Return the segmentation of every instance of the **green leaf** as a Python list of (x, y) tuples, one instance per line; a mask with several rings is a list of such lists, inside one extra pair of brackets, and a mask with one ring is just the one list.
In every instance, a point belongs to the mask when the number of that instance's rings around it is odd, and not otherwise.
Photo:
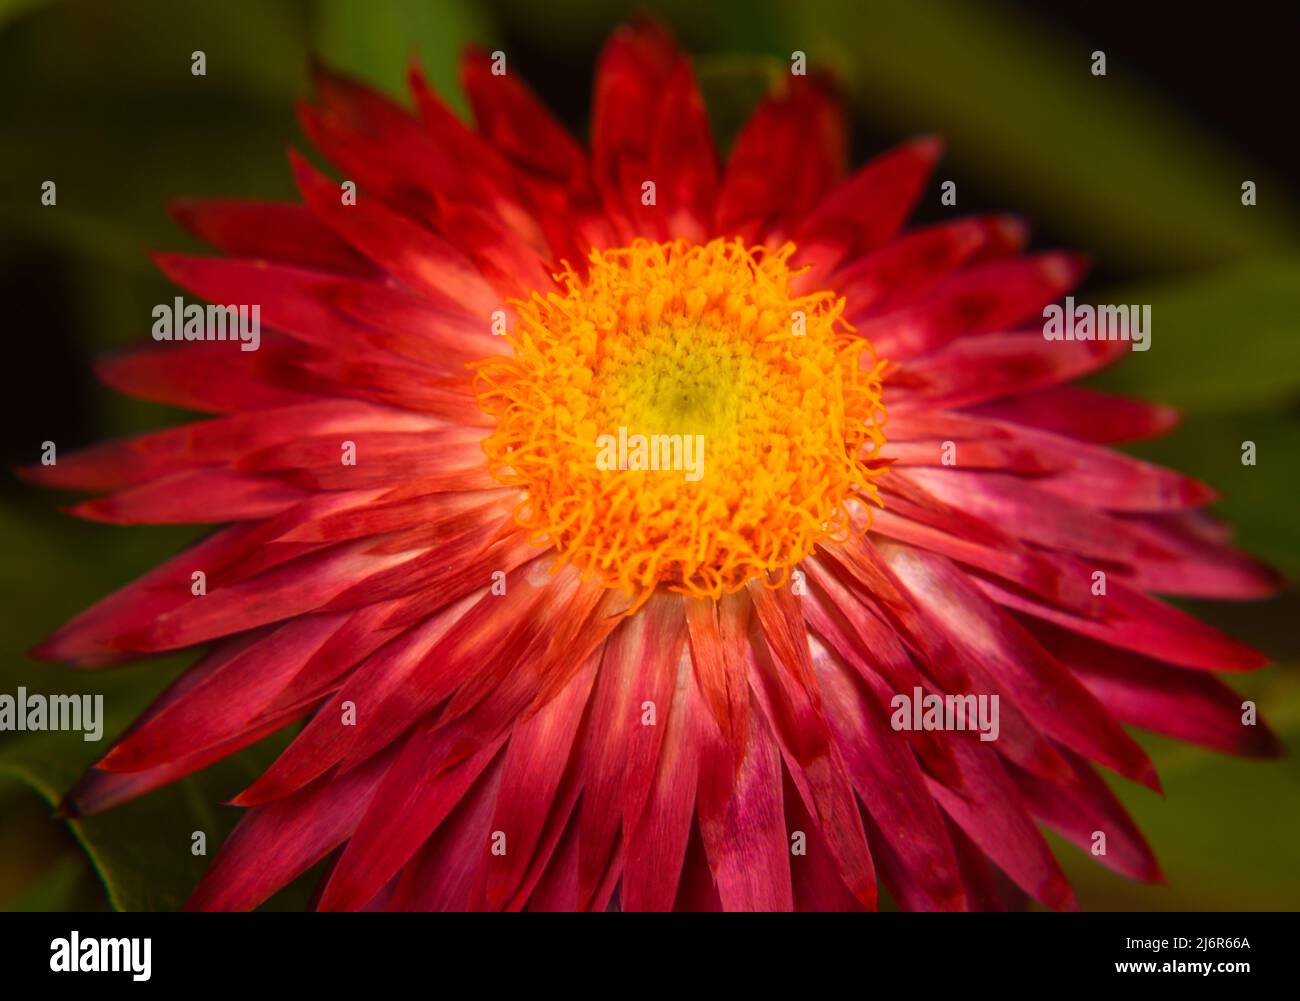
[(1289, 406), (1300, 400), (1300, 256), (1282, 256), (1248, 261), (1190, 277), (1106, 290), (1087, 296), (1088, 301), (1119, 304), (1151, 304), (1152, 336), (1151, 348), (1106, 371), (1098, 382), (1108, 388), (1161, 400), (1193, 414), (1268, 410)]

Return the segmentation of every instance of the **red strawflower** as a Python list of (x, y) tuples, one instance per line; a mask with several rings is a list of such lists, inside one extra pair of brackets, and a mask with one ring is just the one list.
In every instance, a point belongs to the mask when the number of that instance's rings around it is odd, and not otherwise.
[[(304, 205), (207, 202), (177, 206), (179, 220), (230, 257), (157, 256), (170, 278), (213, 303), (258, 304), (267, 328), (257, 351), (206, 341), (153, 347), (107, 361), (101, 375), (121, 391), (219, 416), (88, 450), (31, 473), (43, 483), (108, 493), (75, 512), (112, 523), (234, 523), (74, 619), (39, 649), (43, 657), (95, 666), (206, 643), (212, 648), (159, 699), (68, 797), (69, 809), (94, 813), (163, 785), (303, 719), (306, 724), (271, 768), (234, 801), (248, 809), (193, 896), (192, 908), (251, 908), (334, 850), (322, 908), (838, 909), (875, 907), (878, 878), (903, 908), (1073, 907), (1073, 894), (1035, 822), (1088, 849), (1105, 833), (1103, 864), (1138, 880), (1161, 878), (1154, 856), (1092, 763), (1158, 789), (1154, 768), (1122, 723), (1240, 754), (1274, 754), (1273, 734), (1240, 723), (1240, 699), (1208, 672), (1257, 668), (1262, 657), (1147, 593), (1236, 598), (1268, 594), (1275, 582), (1198, 509), (1213, 496), (1205, 486), (1105, 447), (1169, 430), (1169, 409), (1064, 384), (1119, 358), (1127, 343), (1045, 340), (1040, 310), (1075, 286), (1084, 265), (1071, 253), (1021, 254), (1026, 230), (1011, 217), (971, 218), (900, 232), (940, 151), (933, 138), (905, 143), (844, 179), (844, 120), (827, 83), (795, 75), (761, 105), (720, 168), (690, 65), (660, 28), (641, 24), (616, 33), (598, 64), (590, 156), (488, 55), (470, 53), (463, 72), (478, 131), (468, 130), (412, 72), (418, 118), (354, 83), (318, 71), (320, 106), (302, 108), (304, 130), (357, 188), (357, 199), (293, 155)], [(597, 463), (597, 443), (619, 433), (704, 435), (701, 475)], [(916, 696), (999, 696), (998, 732), (923, 727)]]

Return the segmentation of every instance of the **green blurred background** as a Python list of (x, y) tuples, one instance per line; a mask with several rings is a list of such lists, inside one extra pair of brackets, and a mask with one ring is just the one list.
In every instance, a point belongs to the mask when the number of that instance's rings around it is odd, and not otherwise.
[[(1198, 18), (1121, 3), (1030, 3), (674, 0), (649, 4), (694, 53), (716, 131), (724, 144), (794, 49), (840, 75), (850, 106), (856, 162), (906, 136), (938, 131), (949, 147), (918, 217), (943, 219), (937, 184), (957, 180), (959, 213), (1009, 208), (1034, 224), (1034, 246), (1083, 248), (1095, 264), (1081, 295), (1092, 301), (1153, 303), (1154, 345), (1096, 381), (1179, 405), (1186, 421), (1171, 437), (1135, 450), (1215, 484), (1244, 547), (1300, 576), (1297, 457), (1300, 453), (1300, 220), (1292, 178), (1300, 175), (1294, 140), (1297, 16), (1291, 4)], [(455, 53), (469, 41), (500, 49), (573, 129), (584, 136), (592, 66), (601, 41), (635, 6), (615, 1), (271, 0), (0, 0), (0, 280), (8, 338), (1, 434), (8, 466), (34, 461), (47, 438), (62, 450), (178, 420), (179, 413), (113, 396), (90, 379), (96, 353), (146, 339), (150, 307), (174, 294), (145, 257), (149, 248), (198, 249), (164, 214), (164, 199), (184, 195), (294, 198), (283, 151), (300, 140), (292, 103), (306, 94), (310, 52), (397, 95), (412, 55), (458, 111)], [(0, 486), (0, 692), (105, 692), (106, 741), (86, 744), (77, 734), (0, 734), (0, 909), (176, 908), (188, 894), (207, 860), (188, 854), (190, 831), (206, 830), (211, 853), (235, 821), (235, 811), (220, 805), (275, 755), (276, 740), (105, 816), (71, 824), (51, 818), (49, 805), (189, 660), (169, 657), (93, 676), (28, 660), (24, 651), (77, 611), (177, 550), (197, 531), (86, 525), (57, 512), (60, 499), (7, 478)], [(1132, 885), (1056, 842), (1085, 909), (1295, 909), (1300, 897), (1300, 769), (1294, 756), (1270, 763), (1242, 761), (1139, 734), (1159, 767), (1167, 797), (1115, 783), (1164, 864), (1168, 886)], [(1291, 748), (1300, 743), (1300, 600), (1294, 587), (1270, 602), (1228, 606), (1197, 602), (1195, 612), (1266, 650), (1280, 663), (1240, 682)], [(310, 891), (310, 873), (267, 906), (302, 907)], [(57, 181), (58, 207), (40, 206), (40, 184)], [(1107, 51), (1108, 76), (1089, 74), (1092, 50)], [(1241, 206), (1241, 181), (1257, 182), (1258, 206)], [(1258, 465), (1240, 465), (1241, 441), (1257, 442)], [(207, 76), (190, 75), (190, 52), (206, 52)]]

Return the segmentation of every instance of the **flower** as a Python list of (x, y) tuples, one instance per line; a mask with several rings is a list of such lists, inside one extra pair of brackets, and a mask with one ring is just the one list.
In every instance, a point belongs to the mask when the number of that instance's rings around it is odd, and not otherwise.
[(1094, 766), (1158, 789), (1154, 767), (1124, 724), (1249, 756), (1278, 751), (1267, 727), (1241, 725), (1239, 698), (1208, 672), (1257, 668), (1264, 658), (1148, 593), (1236, 598), (1269, 594), (1274, 576), (1228, 546), (1203, 485), (1106, 447), (1168, 431), (1170, 409), (1068, 385), (1120, 357), (1123, 341), (1048, 340), (1034, 322), (1082, 277), (1078, 255), (1024, 252), (1026, 227), (1009, 216), (974, 217), (902, 231), (940, 152), (936, 139), (909, 141), (844, 178), (844, 126), (831, 84), (792, 74), (756, 111), (721, 168), (689, 62), (660, 27), (640, 21), (617, 32), (599, 60), (589, 156), (493, 56), (470, 52), (462, 74), (478, 129), (467, 129), (412, 71), (417, 116), (322, 68), (303, 129), (348, 180), (334, 181), (291, 154), (304, 205), (214, 201), (176, 205), (178, 220), (228, 256), (157, 255), (163, 272), (206, 301), (257, 307), (267, 326), (255, 351), (208, 339), (150, 347), (106, 360), (100, 374), (119, 391), (216, 415), (181, 427), (98, 446), (29, 472), (42, 483), (105, 494), (72, 510), (107, 523), (231, 523), (76, 618), (38, 648), (42, 657), (92, 666), (211, 644), (67, 797), (67, 810), (92, 814), (176, 780), (281, 729), (304, 722), (277, 761), (233, 802), (248, 809), (190, 900), (191, 908), (252, 908), (320, 860), (329, 859), (322, 909), (872, 909), (880, 881), (902, 908), (1074, 907), (1072, 891), (1036, 825), (1044, 824), (1133, 879), (1161, 879), (1153, 854)]

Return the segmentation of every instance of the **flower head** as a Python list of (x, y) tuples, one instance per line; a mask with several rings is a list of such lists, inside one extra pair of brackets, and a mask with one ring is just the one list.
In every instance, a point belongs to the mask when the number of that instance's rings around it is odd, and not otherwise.
[[(868, 445), (881, 445), (880, 365), (863, 366), (864, 344), (842, 321), (843, 300), (828, 292), (794, 295), (789, 244), (774, 253), (746, 248), (743, 241), (648, 243), (642, 239), (623, 249), (593, 252), (585, 279), (570, 271), (561, 278), (565, 289), (520, 305), (514, 356), (482, 362), (480, 404), (499, 421), (484, 445), (493, 469), (527, 498), (520, 520), (560, 552), (607, 582), (646, 597), (658, 586), (715, 599), (775, 570), (783, 583), (790, 568), (809, 555), (819, 540), (847, 532), (852, 504), (878, 499)], [(593, 445), (610, 429), (631, 429), (655, 446), (631, 476), (609, 476), (611, 463), (593, 461)], [(656, 475), (681, 463), (683, 429), (709, 451), (707, 478), (700, 453), (687, 478)]]
[(659, 27), (642, 22), (617, 32), (599, 61), (590, 154), (486, 54), (469, 53), (463, 75), (477, 127), (466, 128), (412, 72), (417, 115), (322, 69), (302, 125), (357, 193), (292, 156), (303, 204), (182, 203), (177, 217), (226, 256), (158, 255), (166, 274), (209, 302), (257, 305), (266, 328), (256, 351), (207, 340), (156, 346), (107, 360), (101, 374), (119, 390), (215, 415), (191, 424), (93, 448), (32, 472), (41, 482), (106, 494), (73, 510), (104, 522), (230, 524), (76, 618), (41, 647), (43, 656), (93, 666), (210, 644), (68, 797), (68, 808), (92, 813), (157, 788), (288, 726), (303, 724), (277, 761), (234, 801), (247, 810), (190, 902), (198, 908), (251, 908), (325, 857), (322, 908), (873, 908), (880, 881), (903, 908), (1072, 907), (1073, 895), (1037, 823), (1088, 849), (1105, 834), (1101, 863), (1135, 879), (1159, 879), (1155, 857), (1094, 766), (1156, 788), (1154, 768), (1124, 723), (1246, 755), (1276, 752), (1268, 728), (1240, 726), (1238, 699), (1208, 672), (1259, 667), (1263, 658), (1149, 593), (1237, 598), (1269, 593), (1273, 576), (1235, 551), (1200, 507), (1213, 496), (1205, 486), (1106, 447), (1171, 428), (1169, 409), (1068, 384), (1120, 357), (1123, 341), (1045, 339), (1040, 312), (1079, 281), (1083, 262), (1069, 253), (1023, 254), (1025, 227), (1000, 215), (902, 229), (940, 151), (932, 138), (906, 143), (845, 177), (839, 104), (825, 80), (794, 75), (760, 105), (721, 168), (689, 63)]

